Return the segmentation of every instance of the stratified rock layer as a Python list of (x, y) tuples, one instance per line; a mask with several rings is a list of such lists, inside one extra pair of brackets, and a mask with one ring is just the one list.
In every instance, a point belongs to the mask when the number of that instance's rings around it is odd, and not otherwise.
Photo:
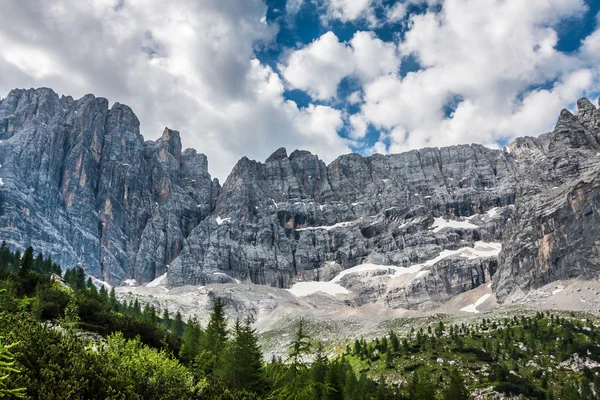
[[(430, 308), (491, 279), (499, 299), (569, 276), (595, 276), (600, 269), (598, 254), (600, 239), (597, 208), (600, 201), (598, 170), (600, 163), (600, 112), (586, 99), (579, 100), (577, 116), (563, 110), (553, 133), (516, 139), (507, 150), (492, 150), (476, 144), (426, 149), (385, 156), (343, 155), (328, 165), (308, 151), (278, 149), (264, 163), (241, 158), (222, 187), (208, 173), (206, 156), (189, 149), (182, 151), (179, 133), (166, 128), (158, 141), (144, 141), (139, 131), (139, 122), (129, 107), (89, 95), (78, 100), (59, 96), (49, 89), (13, 90), (0, 104), (0, 235), (13, 247), (33, 246), (66, 266), (83, 265), (90, 274), (115, 284), (131, 278), (143, 284), (167, 272), (169, 285), (248, 282), (286, 288), (301, 280), (329, 280), (341, 271), (366, 262), (405, 267), (435, 259), (442, 252), (472, 246), (477, 242), (502, 242), (501, 255), (471, 259), (452, 257), (427, 266), (427, 273), (401, 285), (393, 284), (387, 275), (364, 276), (373, 286), (348, 275), (342, 283), (364, 294), (358, 303), (383, 299), (391, 307)], [(441, 216), (448, 220), (440, 226)]]

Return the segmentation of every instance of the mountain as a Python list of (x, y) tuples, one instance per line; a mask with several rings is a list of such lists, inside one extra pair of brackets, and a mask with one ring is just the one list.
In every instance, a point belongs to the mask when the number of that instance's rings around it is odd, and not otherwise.
[(157, 141), (144, 141), (139, 131), (139, 122), (129, 107), (89, 95), (77, 100), (44, 89), (13, 90), (0, 103), (0, 235), (13, 249), (31, 245), (66, 266), (83, 265), (89, 274), (116, 285), (134, 279), (142, 285), (166, 273), (169, 286), (221, 283), (251, 283), (287, 288), (297, 283), (297, 293), (315, 291), (305, 282), (317, 280), (340, 286), (354, 304), (381, 302), (392, 308), (429, 309), (441, 305), (456, 295), (491, 282), (499, 302), (557, 280), (577, 276), (596, 276), (600, 270), (600, 221), (596, 210), (600, 202), (600, 112), (586, 99), (579, 100), (576, 116), (563, 109), (553, 132), (536, 137), (517, 138), (507, 149), (489, 149), (477, 144), (425, 149), (384, 156), (343, 155), (328, 165), (308, 151), (279, 149), (263, 162), (241, 158), (222, 186), (209, 176), (206, 157), (189, 148), (183, 152), (179, 133), (167, 128)]

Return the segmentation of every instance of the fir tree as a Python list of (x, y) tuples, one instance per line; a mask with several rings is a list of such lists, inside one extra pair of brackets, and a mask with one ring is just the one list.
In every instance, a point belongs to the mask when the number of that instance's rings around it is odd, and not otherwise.
[(163, 325), (166, 329), (171, 329), (172, 322), (170, 317), (169, 312), (167, 308), (166, 307), (163, 311), (162, 321)]
[(442, 400), (465, 400), (472, 399), (467, 389), (461, 376), (457, 370), (453, 369), (450, 374), (450, 381), (448, 386), (442, 392)]
[(182, 335), (182, 344), (179, 355), (181, 360), (185, 363), (190, 364), (200, 352), (202, 330), (198, 321), (194, 316), (188, 320)]
[(110, 291), (109, 299), (108, 301), (112, 311), (118, 312), (119, 311), (119, 304), (116, 298), (115, 288), (113, 286)]
[(217, 298), (213, 307), (204, 337), (202, 347), (203, 353), (200, 362), (203, 367), (206, 375), (212, 375), (215, 380), (222, 371), (224, 361), (224, 357), (229, 333), (227, 327), (227, 321), (224, 312), (224, 305), (221, 298)]
[(100, 287), (99, 292), (99, 296), (101, 300), (102, 304), (108, 304), (108, 293), (104, 284), (101, 284)]
[(258, 344), (258, 336), (256, 330), (252, 327), (252, 323), (249, 318), (242, 324), (238, 319), (234, 327), (233, 334), (228, 362), (227, 375), (233, 388), (239, 390), (248, 390), (257, 393), (261, 393), (264, 387), (264, 383), (262, 367), (262, 355), (261, 350)]
[(0, 341), (0, 398), (21, 398), (25, 397), (25, 388), (15, 388), (9, 389), (7, 386), (11, 379), (11, 374), (18, 374), (20, 371), (14, 367), (14, 357), (10, 350), (17, 344), (5, 345)]
[(181, 313), (178, 311), (176, 314), (173, 324), (173, 330), (177, 336), (181, 336), (183, 334), (184, 330), (184, 325)]
[(11, 252), (6, 243), (7, 242), (3, 240), (1, 244), (0, 245), (0, 269), (8, 270), (9, 264), (11, 262), (12, 256)]
[(26, 250), (19, 262), (19, 276), (22, 277), (26, 277), (29, 273), (31, 270), (33, 263), (33, 254), (34, 252), (33, 247), (29, 246)]

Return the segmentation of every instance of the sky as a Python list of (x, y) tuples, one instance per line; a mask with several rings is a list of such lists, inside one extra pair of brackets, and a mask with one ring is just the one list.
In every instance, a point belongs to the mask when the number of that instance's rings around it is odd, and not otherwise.
[(575, 101), (584, 95), (595, 102), (600, 93), (600, 0), (170, 0), (2, 0), (0, 7), (0, 96), (6, 96), (12, 88), (50, 87), (58, 93), (78, 98), (89, 93), (131, 106), (140, 120), (145, 139), (157, 139), (165, 127), (180, 131), (184, 147), (192, 147), (208, 156), (210, 173), (222, 181), (242, 156), (262, 161), (278, 148), (310, 150), (328, 163), (347, 152), (390, 154), (425, 147), (472, 143), (502, 148), (516, 137), (551, 131), (562, 108), (574, 109)]

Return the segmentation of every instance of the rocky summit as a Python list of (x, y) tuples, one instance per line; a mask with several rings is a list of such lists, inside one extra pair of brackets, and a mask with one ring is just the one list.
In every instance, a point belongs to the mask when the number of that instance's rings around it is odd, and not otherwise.
[(77, 100), (43, 88), (11, 91), (0, 103), (0, 235), (13, 248), (32, 246), (67, 267), (82, 265), (88, 274), (112, 284), (165, 285), (256, 284), (288, 289), (298, 297), (330, 295), (357, 306), (378, 302), (397, 309), (426, 310), (441, 306), (457, 295), (484, 285), (502, 302), (553, 282), (578, 276), (597, 277), (600, 270), (600, 173), (600, 111), (586, 99), (579, 100), (577, 114), (562, 110), (554, 131), (537, 137), (518, 138), (505, 149), (490, 149), (477, 144), (424, 149), (389, 155), (343, 155), (328, 165), (308, 151), (278, 149), (263, 162), (241, 158), (222, 186), (208, 174), (208, 159), (191, 148), (183, 151), (179, 132), (166, 128), (158, 141), (143, 141), (136, 116), (129, 107), (89, 95)]

